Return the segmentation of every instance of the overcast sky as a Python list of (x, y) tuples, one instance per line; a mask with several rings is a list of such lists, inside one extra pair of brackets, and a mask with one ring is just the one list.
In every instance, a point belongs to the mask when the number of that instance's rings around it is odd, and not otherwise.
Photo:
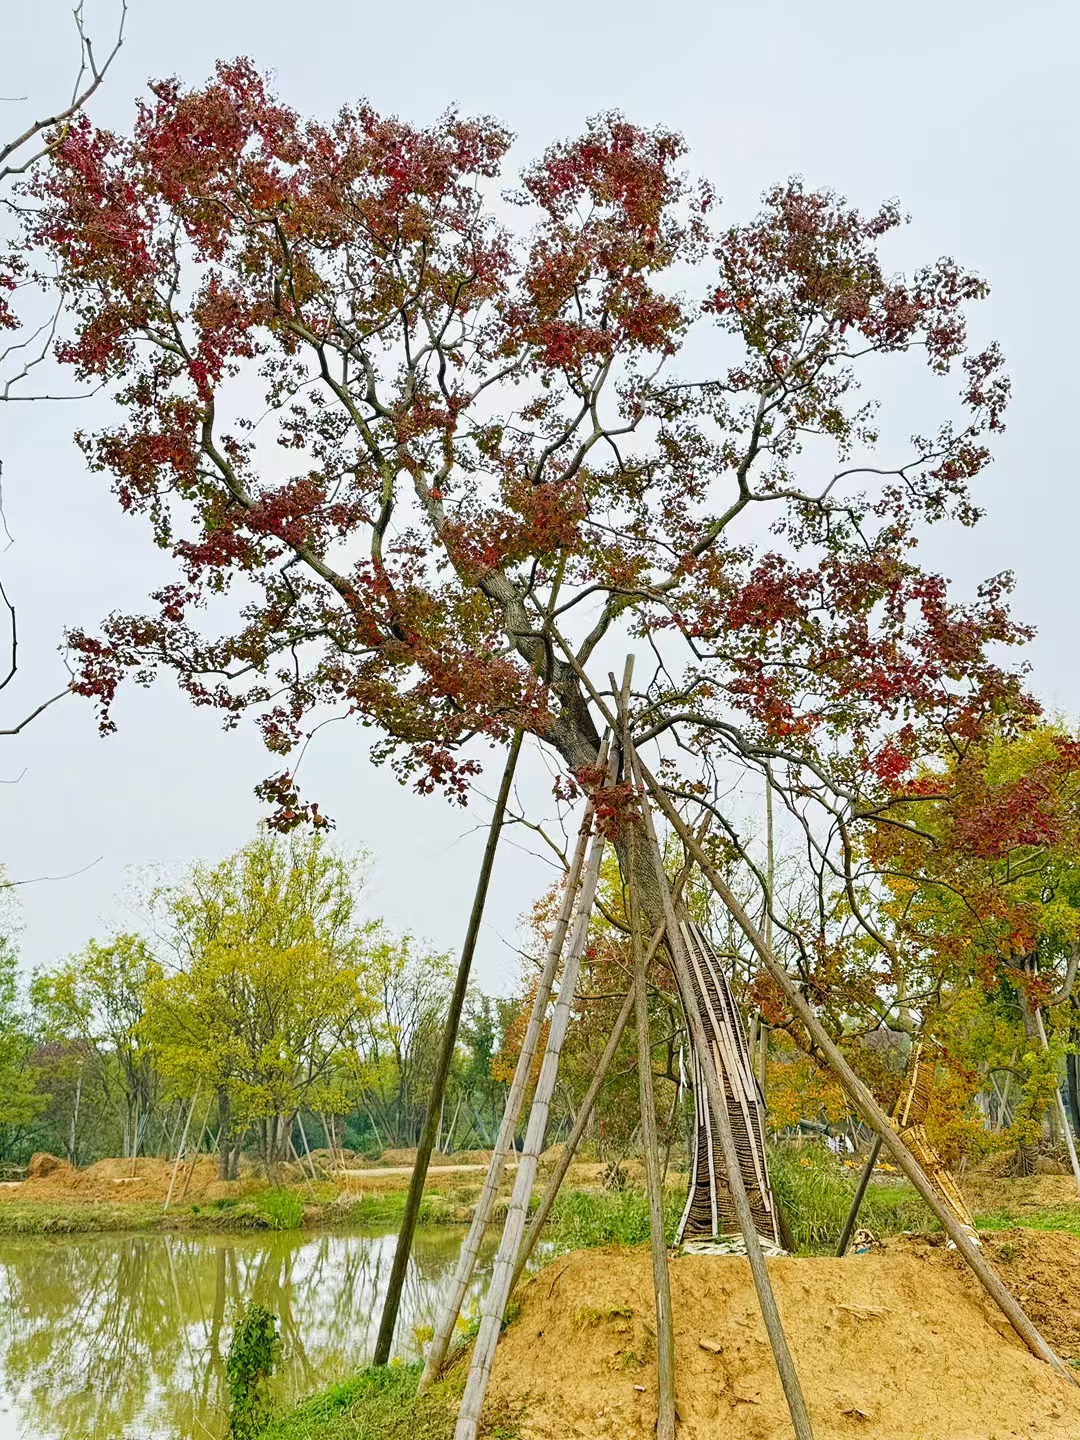
[[(1008, 430), (979, 494), (990, 515), (976, 530), (929, 544), (925, 557), (964, 586), (1006, 567), (1018, 572), (1016, 611), (1040, 629), (1030, 653), (1035, 691), (1053, 708), (1080, 714), (1080, 678), (1076, 670), (1078, 297), (1076, 164), (1080, 11), (1075, 4), (1009, 0), (837, 0), (724, 3), (552, 0), (537, 4), (414, 1), (406, 5), (281, 0), (131, 0), (127, 43), (91, 113), (98, 122), (125, 129), (146, 79), (171, 74), (199, 83), (218, 59), (244, 54), (275, 74), (284, 100), (321, 117), (358, 98), (422, 124), (449, 106), (496, 115), (519, 136), (513, 156), (520, 164), (606, 107), (684, 131), (694, 169), (715, 181), (729, 221), (750, 217), (762, 189), (797, 172), (866, 206), (897, 196), (914, 219), (901, 244), (915, 262), (949, 253), (993, 282), (978, 327), (1004, 344), (1015, 385)], [(83, 874), (22, 887), (26, 965), (43, 965), (123, 920), (123, 893), (141, 867), (219, 857), (250, 837), (261, 811), (251, 789), (272, 765), (251, 728), (224, 735), (214, 717), (194, 711), (165, 681), (147, 692), (130, 690), (118, 706), (119, 735), (99, 740), (90, 706), (68, 698), (0, 751), (3, 808), (3, 860), (13, 878)], [(15, 544), (0, 561), (5, 584), (19, 605), (23, 671), (3, 695), (0, 724), (9, 725), (65, 677), (55, 650), (65, 625), (94, 626), (111, 608), (137, 607), (163, 572), (139, 521), (124, 520), (101, 477), (87, 476), (71, 432), (102, 417), (94, 403), (0, 406), (5, 511)], [(455, 950), (464, 928), (482, 841), (483, 804), (470, 813), (412, 795), (367, 762), (365, 734), (342, 723), (323, 731), (305, 763), (305, 785), (337, 818), (339, 840), (374, 852), (370, 910)], [(71, 77), (70, 4), (7, 0), (0, 51), (0, 95), (28, 98), (0, 107), (4, 136), (52, 105)], [(552, 872), (520, 849), (502, 852), (478, 972), (486, 987), (508, 989), (516, 975), (515, 924)], [(116, 11), (104, 0), (86, 0), (90, 31), (102, 49)], [(534, 758), (523, 783), (536, 796), (548, 785)]]

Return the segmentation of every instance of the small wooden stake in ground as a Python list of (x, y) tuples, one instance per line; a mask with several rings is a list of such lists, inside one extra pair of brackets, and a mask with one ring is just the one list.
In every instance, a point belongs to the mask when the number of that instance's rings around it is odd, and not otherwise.
[(452, 1063), (476, 945), (498, 844), (515, 770), (523, 739), (523, 731), (519, 728), (514, 734), (505, 765), (474, 897), (468, 928), (462, 950), (444, 1027), (443, 1036), (394, 1255), (373, 1358), (375, 1366), (388, 1364), (413, 1239), (423, 1197), (423, 1190), (434, 1144), (446, 1085)]
[(841, 1258), (845, 1256), (867, 1188), (869, 1184), (883, 1143), (880, 1136), (875, 1136), (874, 1142), (859, 1180), (836, 1250), (836, 1255)]
[[(496, 1144), (458, 1261), (453, 1288), (442, 1311), (425, 1362), (418, 1390), (422, 1393), (439, 1377), (477, 1261), (480, 1247), (489, 1224), (526, 1093), (554, 979), (577, 897), (592, 823), (593, 807), (591, 802), (586, 805), (559, 912), (547, 950), (511, 1088), (505, 1106)], [(607, 763), (606, 745), (601, 748), (600, 765)]]
[(574, 926), (550, 1027), (548, 1039), (501, 1242), (482, 1309), (481, 1321), (455, 1432), (455, 1440), (476, 1440), (477, 1430), (512, 1281), (515, 1262), (520, 1249), (540, 1151), (544, 1143), (550, 1106), (556, 1083), (562, 1044), (566, 1036), (581, 957), (586, 944), (605, 838), (599, 833), (594, 839), (579, 896)]

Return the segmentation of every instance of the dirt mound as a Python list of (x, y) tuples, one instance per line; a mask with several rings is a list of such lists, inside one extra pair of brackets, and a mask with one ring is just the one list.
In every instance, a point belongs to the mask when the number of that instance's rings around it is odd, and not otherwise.
[[(467, 1150), (451, 1153), (433, 1152), (430, 1161), (430, 1167), (470, 1164), (489, 1164), (492, 1154), (492, 1150)], [(411, 1167), (415, 1164), (417, 1153), (416, 1148), (384, 1149), (377, 1161), (361, 1158), (357, 1164), (369, 1167)]]
[(27, 1177), (33, 1179), (42, 1178), (60, 1172), (74, 1173), (74, 1167), (67, 1161), (48, 1152), (36, 1152), (31, 1158), (27, 1167)]
[[(1075, 1440), (1080, 1433), (1080, 1391), (1031, 1356), (1011, 1332), (1003, 1331), (950, 1265), (898, 1252), (837, 1259), (786, 1258), (768, 1264), (818, 1440), (1013, 1440)], [(553, 1263), (523, 1289), (520, 1315), (508, 1328), (499, 1348), (491, 1388), (492, 1405), (521, 1412), (517, 1424), (524, 1440), (645, 1440), (653, 1434), (656, 1416), (654, 1311), (649, 1253), (637, 1251), (578, 1252)], [(680, 1440), (706, 1440), (732, 1433), (744, 1440), (780, 1440), (792, 1430), (757, 1304), (747, 1261), (732, 1257), (681, 1256), (671, 1262)]]
[[(995, 1234), (982, 1233), (983, 1248), (1016, 1298), (1053, 1348), (1066, 1360), (1080, 1360), (1080, 1237), (1064, 1232), (1016, 1229)], [(882, 1245), (885, 1254), (901, 1254), (951, 1270), (982, 1304), (984, 1295), (961, 1256), (947, 1248), (942, 1237), (891, 1237)], [(987, 1312), (998, 1329), (1002, 1322), (994, 1306)]]
[[(163, 1201), (168, 1193), (173, 1167), (173, 1161), (152, 1157), (140, 1157), (134, 1163), (129, 1159), (104, 1159), (80, 1170), (51, 1156), (34, 1156), (25, 1182), (7, 1189), (4, 1198), (13, 1202), (32, 1200), (84, 1203), (121, 1200)], [(241, 1161), (241, 1178), (238, 1182), (218, 1183), (218, 1156), (199, 1155), (185, 1197), (185, 1202), (198, 1201), (220, 1194), (240, 1195), (253, 1184), (253, 1168), (249, 1162)], [(181, 1166), (174, 1198), (183, 1190), (188, 1168)], [(34, 1161), (55, 1161), (54, 1165), (34, 1169)]]

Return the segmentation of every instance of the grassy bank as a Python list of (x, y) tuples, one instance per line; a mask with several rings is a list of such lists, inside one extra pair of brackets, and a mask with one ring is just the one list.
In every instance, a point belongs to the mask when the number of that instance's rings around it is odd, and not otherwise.
[[(269, 1190), (245, 1199), (229, 1199), (172, 1207), (166, 1215), (160, 1202), (125, 1201), (70, 1204), (52, 1201), (6, 1202), (0, 1206), (0, 1235), (64, 1235), (125, 1232), (246, 1232), (340, 1228), (392, 1228), (400, 1221), (406, 1196), (394, 1192), (351, 1199), (347, 1197), (312, 1201), (293, 1190)], [(468, 1220), (469, 1205), (435, 1192), (424, 1198), (419, 1224), (426, 1226), (462, 1223)]]
[[(416, 1395), (420, 1366), (393, 1365), (382, 1369), (369, 1369), (340, 1384), (335, 1385), (273, 1421), (260, 1440), (422, 1440), (452, 1440), (464, 1377), (458, 1373), (437, 1385), (422, 1397)], [(500, 1431), (505, 1440), (512, 1440), (513, 1431), (506, 1427)]]

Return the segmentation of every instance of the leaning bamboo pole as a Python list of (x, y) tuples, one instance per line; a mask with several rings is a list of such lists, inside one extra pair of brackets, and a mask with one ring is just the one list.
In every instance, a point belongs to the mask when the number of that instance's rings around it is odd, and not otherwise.
[[(519, 1283), (575, 1155), (634, 1007), (635, 987), (632, 983), (610, 1033), (603, 1052), (557, 1164), (550, 1178), (538, 1208), (530, 1222), (515, 1263), (511, 1287), (511, 1294)], [(655, 935), (662, 937), (663, 929), (659, 926)], [(654, 954), (656, 946), (650, 946)]]
[[(636, 862), (638, 853), (637, 820), (631, 822), (629, 842), (629, 912), (634, 970), (634, 990), (640, 1111), (650, 1222), (650, 1243), (653, 1275), (657, 1352), (657, 1416), (655, 1432), (658, 1440), (675, 1440), (675, 1369), (672, 1309), (656, 1126), (646, 968), (641, 931), (641, 909), (636, 877)], [(629, 779), (630, 755), (628, 744), (624, 744), (625, 774)], [(661, 882), (666, 889), (666, 875)]]
[(449, 1002), (427, 1106), (394, 1253), (373, 1356), (376, 1366), (388, 1363), (430, 1159), (434, 1147), (441, 1106), (453, 1060), (476, 947), (513, 780), (524, 737), (524, 729), (516, 728), (507, 755), (472, 903), (468, 925)]
[(711, 1062), (712, 1048), (696, 1005), (690, 963), (674, 909), (649, 804), (642, 782), (642, 768), (632, 747), (630, 757), (636, 787), (640, 791), (643, 823), (663, 901), (669, 949), (706, 1090), (721, 1145), (733, 1204), (746, 1249), (765, 1328), (782, 1385), (797, 1440), (814, 1440), (810, 1419), (780, 1317), (748, 1197), (717, 1065)]
[[(634, 988), (631, 984), (566, 1142), (537, 1209), (531, 1221), (515, 1264), (511, 1293), (519, 1282), (575, 1155), (610, 1067), (634, 1005)], [(662, 921), (653, 933), (645, 954), (646, 969), (650, 965), (663, 939), (665, 928)], [(693, 861), (683, 866), (674, 886), (676, 903), (693, 867)]]
[(481, 1321), (455, 1431), (455, 1440), (476, 1440), (480, 1414), (488, 1384), (535, 1179), (538, 1159), (544, 1143), (551, 1101), (557, 1077), (561, 1049), (567, 1031), (581, 957), (585, 949), (605, 839), (600, 832), (593, 839), (577, 905), (575, 920), (530, 1116), (502, 1238), (481, 1312)]
[[(491, 1160), (472, 1217), (469, 1232), (461, 1248), (453, 1286), (438, 1321), (418, 1386), (421, 1394), (439, 1377), (478, 1259), (480, 1247), (492, 1215), (527, 1090), (550, 996), (580, 884), (592, 825), (593, 807), (591, 800), (585, 807), (576, 846), (567, 875), (562, 902), (548, 945), (522, 1046)], [(607, 740), (601, 748), (600, 765), (607, 764)]]
[(1029, 1349), (1072, 1383), (1077, 1383), (999, 1277), (979, 1247), (939, 1197), (936, 1190), (863, 1082), (859, 1079), (790, 976), (768, 946), (730, 887), (717, 871), (662, 787), (639, 759), (640, 772), (652, 796), (699, 865), (702, 872), (757, 953), (763, 965), (801, 1021), (812, 1041), (826, 1058), (865, 1121), (880, 1136), (891, 1157), (922, 1197), (981, 1283)]
[(182, 1204), (188, 1192), (197, 1164), (199, 1155), (209, 1122), (210, 1111), (213, 1104), (212, 1096), (208, 1102), (199, 1136), (192, 1153), (192, 1164), (187, 1168), (184, 1182), (179, 1199)]
[(163, 1209), (163, 1213), (167, 1213), (173, 1194), (193, 1114), (201, 1088), (201, 1078), (189, 1107), (173, 1168), (169, 1187)]

